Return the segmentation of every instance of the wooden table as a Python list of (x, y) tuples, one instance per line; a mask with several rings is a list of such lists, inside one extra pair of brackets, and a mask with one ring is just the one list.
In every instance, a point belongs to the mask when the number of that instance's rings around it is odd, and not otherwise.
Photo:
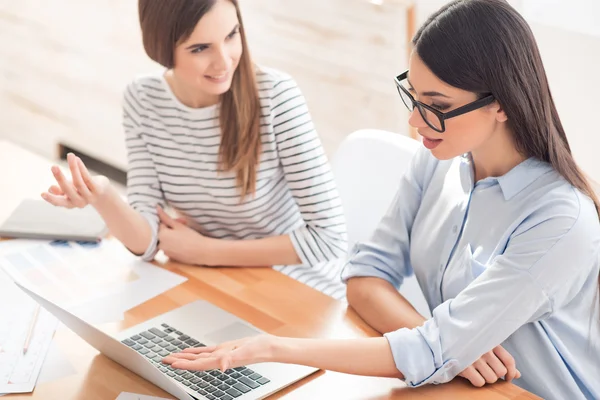
[[(202, 268), (168, 262), (158, 264), (167, 269), (187, 277), (188, 281), (125, 313), (123, 321), (101, 327), (106, 331), (116, 332), (198, 299), (204, 299), (246, 320), (252, 324), (272, 334), (306, 337), (349, 338), (376, 336), (376, 332), (370, 328), (344, 303), (333, 299), (269, 268)], [(435, 399), (460, 400), (477, 399), (496, 400), (517, 399), (522, 400), (539, 398), (513, 385), (503, 382), (477, 389), (461, 379), (442, 385), (410, 389), (397, 379), (361, 377), (325, 371), (320, 371), (278, 393), (270, 398), (313, 399)], [(113, 400), (123, 391), (173, 398), (169, 394), (103, 356), (67, 328), (57, 330), (54, 340), (78, 372), (64, 378), (38, 385), (32, 394), (8, 395), (7, 399), (80, 400)], [(35, 198), (52, 183), (49, 161), (5, 141), (0, 141), (0, 165), (2, 177), (2, 192), (0, 212), (0, 222), (4, 219), (22, 198)]]

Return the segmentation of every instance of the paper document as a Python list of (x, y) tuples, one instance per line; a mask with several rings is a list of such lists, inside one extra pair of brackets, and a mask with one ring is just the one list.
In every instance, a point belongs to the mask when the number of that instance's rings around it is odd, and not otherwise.
[(113, 319), (121, 319), (124, 312), (186, 281), (186, 278), (141, 260), (130, 252), (117, 239), (105, 239), (98, 243), (55, 241), (50, 242), (34, 241), (20, 240), (12, 240), (0, 243), (0, 267), (14, 279), (30, 287), (49, 300), (68, 309), (86, 321), (94, 324), (109, 322)]
[(20, 393), (33, 391), (58, 323), (56, 318), (42, 308), (38, 308), (37, 303), (19, 289), (5, 273), (0, 270), (0, 393)]
[(132, 393), (127, 392), (123, 392), (114, 400), (170, 400), (168, 399), (151, 396)]

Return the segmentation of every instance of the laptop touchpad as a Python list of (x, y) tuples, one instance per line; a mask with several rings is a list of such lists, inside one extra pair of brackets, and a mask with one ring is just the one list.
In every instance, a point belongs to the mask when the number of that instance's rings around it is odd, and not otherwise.
[(262, 333), (253, 328), (244, 324), (237, 322), (232, 323), (223, 328), (203, 336), (211, 342), (217, 344), (227, 341), (229, 341), (260, 334)]

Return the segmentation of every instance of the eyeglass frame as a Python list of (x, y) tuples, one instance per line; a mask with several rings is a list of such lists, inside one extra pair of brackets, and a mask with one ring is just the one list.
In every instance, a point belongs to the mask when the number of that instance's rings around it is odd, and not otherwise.
[[(445, 121), (448, 119), (465, 114), (472, 111), (479, 109), (492, 103), (496, 99), (491, 93), (484, 97), (445, 113), (438, 110), (428, 105), (414, 99), (413, 95), (400, 83), (404, 80), (408, 78), (408, 70), (403, 73), (395, 77), (394, 80), (398, 91), (402, 90), (408, 97), (411, 101), (413, 110), (411, 110), (405, 102), (401, 93), (399, 93), (402, 101), (411, 113), (415, 108), (418, 109), (421, 116), (428, 126), (437, 132), (441, 133), (445, 132)], [(427, 120), (421, 107), (422, 107), (431, 112), (438, 117), (442, 129), (440, 130)]]

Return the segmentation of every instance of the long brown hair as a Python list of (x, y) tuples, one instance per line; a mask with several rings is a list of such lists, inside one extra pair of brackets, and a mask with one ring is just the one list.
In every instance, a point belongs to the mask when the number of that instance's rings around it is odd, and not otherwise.
[(442, 80), (452, 86), (479, 94), (492, 93), (505, 111), (519, 152), (528, 157), (533, 157), (547, 162), (573, 186), (592, 199), (600, 217), (600, 203), (589, 181), (574, 161), (567, 138), (552, 97), (542, 60), (533, 33), (524, 18), (504, 0), (456, 0), (446, 5), (431, 16), (417, 32), (412, 41), (415, 51), (431, 71)]
[[(229, 0), (235, 6), (239, 23), (239, 33), (241, 38), (243, 52), (237, 68), (233, 76), (231, 88), (220, 97), (220, 116), (221, 140), (219, 152), (219, 168), (223, 171), (234, 171), (242, 199), (256, 191), (256, 177), (261, 148), (260, 121), (260, 103), (254, 68), (248, 47), (238, 0)], [(188, 39), (198, 22), (214, 5), (219, 0), (139, 0), (138, 10), (144, 48), (150, 58), (167, 68), (174, 68), (174, 53), (176, 46)]]

